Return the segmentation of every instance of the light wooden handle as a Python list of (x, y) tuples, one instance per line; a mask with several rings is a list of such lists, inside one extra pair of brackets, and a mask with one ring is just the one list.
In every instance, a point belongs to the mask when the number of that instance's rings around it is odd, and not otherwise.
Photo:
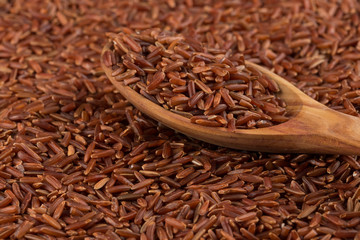
[(275, 134), (281, 132), (286, 136), (282, 137), (278, 136), (279, 144), (284, 147), (284, 152), (294, 152), (297, 148), (297, 152), (337, 154), (360, 155), (360, 118), (335, 111), (316, 101), (301, 91), (292, 84), (269, 70), (250, 62), (246, 63), (256, 68), (277, 82), (281, 90), (279, 97), (283, 99), (288, 105), (287, 109), (293, 117), (286, 122), (264, 130), (264, 135), (267, 130), (270, 130), (269, 135)]

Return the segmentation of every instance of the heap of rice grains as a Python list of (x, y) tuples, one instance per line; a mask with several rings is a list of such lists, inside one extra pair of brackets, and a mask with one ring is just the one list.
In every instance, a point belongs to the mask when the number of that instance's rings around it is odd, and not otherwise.
[(264, 65), (285, 77), (310, 96), (336, 110), (357, 116), (360, 104), (360, 63), (359, 4), (356, 0), (332, 1), (265, 1), (210, 1), (204, 0), (168, 1), (25, 1), (0, 1), (0, 238), (37, 239), (306, 239), (359, 239), (360, 207), (360, 164), (357, 156), (250, 153), (221, 148), (186, 138), (144, 116), (126, 102), (106, 79), (99, 63), (101, 48), (106, 42), (105, 32), (136, 32), (152, 28), (164, 29), (186, 36), (195, 32), (199, 42), (206, 43), (208, 49), (223, 49), (231, 54), (242, 53), (245, 59)]
[(215, 48), (207, 48), (205, 43), (198, 42), (196, 36), (187, 36), (177, 35), (167, 32), (162, 32), (158, 29), (148, 29), (139, 33), (128, 34), (123, 32), (118, 34), (112, 33), (107, 34), (113, 43), (112, 50), (105, 51), (103, 58), (106, 67), (111, 67), (113, 77), (136, 90), (151, 101), (186, 117), (190, 118), (191, 122), (212, 127), (227, 127), (232, 130), (239, 128), (270, 127), (275, 122), (283, 122), (287, 120), (285, 109), (285, 102), (274, 95), (279, 89), (276, 83), (251, 66), (246, 66), (243, 56), (238, 52), (231, 55), (229, 51)]

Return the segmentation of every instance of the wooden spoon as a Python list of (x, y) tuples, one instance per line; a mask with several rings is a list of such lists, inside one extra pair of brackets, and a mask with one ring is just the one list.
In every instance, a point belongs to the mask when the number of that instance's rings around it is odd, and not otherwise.
[[(290, 119), (283, 123), (266, 128), (250, 129), (238, 129), (233, 132), (226, 128), (202, 126), (194, 123), (191, 123), (189, 119), (165, 109), (147, 99), (129, 87), (125, 85), (111, 76), (112, 70), (104, 65), (102, 56), (101, 59), (101, 65), (107, 76), (112, 83), (125, 98), (143, 113), (171, 128), (188, 136), (210, 143), (218, 145), (242, 150), (281, 153), (308, 153), (329, 154), (360, 155), (360, 119), (356, 117), (337, 112), (314, 100), (302, 92), (290, 83), (281, 77), (258, 65), (250, 62), (246, 62), (247, 65), (252, 66), (260, 71), (268, 77), (274, 80), (278, 84), (280, 91), (277, 95), (286, 102), (288, 115)], [(108, 43), (104, 48), (102, 54), (106, 51), (110, 49), (112, 43)]]

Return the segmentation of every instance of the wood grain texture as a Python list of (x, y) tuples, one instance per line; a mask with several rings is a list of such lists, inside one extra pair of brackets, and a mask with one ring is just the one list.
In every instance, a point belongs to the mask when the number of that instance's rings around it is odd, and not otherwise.
[[(108, 78), (121, 94), (131, 103), (142, 112), (152, 118), (177, 131), (189, 136), (203, 141), (221, 146), (250, 151), (258, 151), (278, 153), (308, 153), (333, 154), (360, 155), (360, 119), (356, 117), (337, 112), (314, 100), (302, 92), (286, 80), (266, 69), (251, 62), (246, 62), (277, 82), (281, 91), (278, 96), (286, 102), (290, 118), (287, 122), (266, 128), (252, 129), (238, 129), (233, 132), (225, 128), (213, 128), (191, 123), (189, 119), (169, 111), (152, 102), (121, 82), (114, 79), (111, 75), (111, 69), (106, 67), (102, 62), (102, 66)], [(111, 48), (111, 43), (109, 43), (103, 48), (103, 53)]]

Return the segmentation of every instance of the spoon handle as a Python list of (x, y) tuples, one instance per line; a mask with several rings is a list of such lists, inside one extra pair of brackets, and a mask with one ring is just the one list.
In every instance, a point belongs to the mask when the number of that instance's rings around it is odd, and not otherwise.
[(251, 62), (245, 63), (256, 68), (264, 74), (276, 81), (282, 91), (278, 94), (287, 104), (287, 109), (292, 116), (290, 120), (286, 122), (267, 129), (262, 129), (262, 134), (272, 136), (277, 140), (280, 146), (279, 151), (286, 152), (294, 152), (315, 153), (360, 155), (360, 118), (338, 112), (329, 108), (322, 104), (314, 100), (297, 88), (292, 84), (269, 70)]
[[(291, 148), (299, 152), (303, 149), (304, 152), (313, 153), (339, 154), (352, 155), (360, 155), (360, 119), (356, 117), (341, 113), (328, 108), (320, 108), (312, 106), (304, 105), (298, 115), (283, 124), (274, 127), (274, 130), (279, 131), (285, 131), (289, 133), (287, 140), (290, 142), (284, 143), (284, 150), (287, 151)], [(291, 142), (295, 145), (289, 143)]]

